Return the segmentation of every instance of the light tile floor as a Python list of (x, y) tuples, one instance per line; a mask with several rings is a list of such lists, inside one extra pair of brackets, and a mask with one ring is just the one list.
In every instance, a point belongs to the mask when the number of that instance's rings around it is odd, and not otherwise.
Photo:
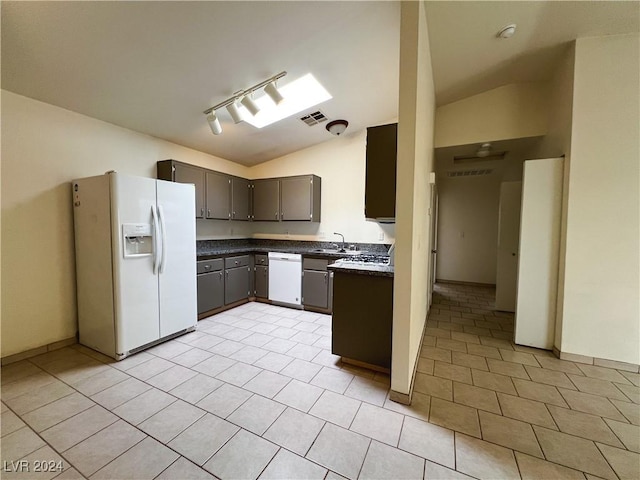
[[(345, 364), (330, 353), (330, 317), (253, 302), (201, 321), (197, 331), (118, 362), (77, 345), (2, 367), (2, 478), (116, 478), (120, 479), (255, 478), (286, 479), (310, 478), (432, 479), (461, 478), (584, 479), (640, 479), (640, 377), (638, 373), (558, 360), (549, 352), (512, 344), (513, 315), (493, 310), (494, 289), (441, 284), (436, 289), (419, 360), (413, 404), (409, 407), (388, 400), (389, 377)], [(33, 472), (38, 460), (44, 466), (53, 471)], [(29, 466), (30, 473), (11, 471)]]

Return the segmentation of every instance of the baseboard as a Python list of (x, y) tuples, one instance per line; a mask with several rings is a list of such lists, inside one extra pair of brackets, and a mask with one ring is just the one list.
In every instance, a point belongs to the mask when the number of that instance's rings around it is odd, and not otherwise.
[(0, 365), (4, 366), (13, 363), (30, 358), (52, 351), (60, 349), (73, 344), (77, 343), (77, 335), (60, 341), (55, 342), (39, 347), (11, 355), (0, 358)]
[(459, 285), (475, 286), (484, 287), (491, 287), (495, 288), (497, 284), (485, 283), (471, 282), (440, 279), (436, 279), (436, 283), (452, 284)]
[(560, 351), (557, 347), (554, 346), (552, 351), (555, 356), (560, 359), (578, 363), (622, 370), (634, 373), (640, 373), (640, 365), (600, 358)]

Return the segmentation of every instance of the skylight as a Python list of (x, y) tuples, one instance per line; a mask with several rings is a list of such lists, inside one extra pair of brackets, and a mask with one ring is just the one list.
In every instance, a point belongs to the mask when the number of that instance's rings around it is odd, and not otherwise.
[(280, 104), (276, 106), (270, 98), (266, 95), (253, 99), (261, 110), (253, 117), (245, 107), (240, 105), (240, 110), (244, 121), (257, 128), (261, 128), (296, 114), (306, 109), (324, 102), (332, 98), (328, 91), (317, 81), (313, 75), (309, 73), (277, 89), (285, 99)]

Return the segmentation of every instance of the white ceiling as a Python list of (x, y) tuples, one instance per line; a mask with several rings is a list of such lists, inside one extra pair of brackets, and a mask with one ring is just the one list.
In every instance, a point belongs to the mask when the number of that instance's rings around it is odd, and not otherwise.
[[(345, 135), (397, 118), (400, 8), (398, 2), (307, 2), (20, 2), (2, 1), (2, 87), (7, 90), (250, 166), (333, 138), (321, 124), (310, 128), (295, 117), (258, 130), (245, 123), (234, 125), (224, 110), (220, 115), (224, 131), (221, 136), (212, 135), (201, 111), (285, 69), (289, 74), (279, 82), (280, 86), (311, 71), (334, 97), (318, 107), (331, 119), (343, 118), (351, 122)], [(640, 3), (611, 1), (593, 2), (469, 2), (426, 2), (437, 104), (443, 104), (512, 82), (545, 80), (551, 76), (559, 54), (570, 40), (583, 36), (633, 32), (639, 29)], [(496, 30), (510, 22), (518, 23), (518, 33), (510, 40), (495, 39)]]
[[(640, 1), (471, 1), (426, 1), (426, 6), (437, 104), (442, 105), (507, 84), (549, 80), (553, 74), (555, 66), (563, 51), (573, 39), (583, 37), (638, 32), (640, 28)], [(510, 39), (500, 39), (495, 36), (501, 28), (512, 23), (517, 24), (517, 33)]]

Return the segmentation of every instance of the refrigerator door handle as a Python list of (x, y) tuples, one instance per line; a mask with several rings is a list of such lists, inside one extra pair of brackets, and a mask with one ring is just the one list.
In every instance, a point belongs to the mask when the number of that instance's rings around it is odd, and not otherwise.
[(162, 258), (160, 264), (159, 272), (163, 274), (166, 263), (167, 254), (166, 233), (166, 227), (164, 217), (163, 209), (161, 205), (158, 205), (158, 215), (160, 222), (161, 231), (162, 247)]
[(158, 272), (160, 260), (160, 256), (158, 251), (159, 247), (158, 239), (159, 233), (159, 227), (158, 214), (157, 216), (155, 205), (151, 205), (151, 209), (153, 221), (153, 226), (154, 230), (153, 235), (153, 269), (155, 276)]

